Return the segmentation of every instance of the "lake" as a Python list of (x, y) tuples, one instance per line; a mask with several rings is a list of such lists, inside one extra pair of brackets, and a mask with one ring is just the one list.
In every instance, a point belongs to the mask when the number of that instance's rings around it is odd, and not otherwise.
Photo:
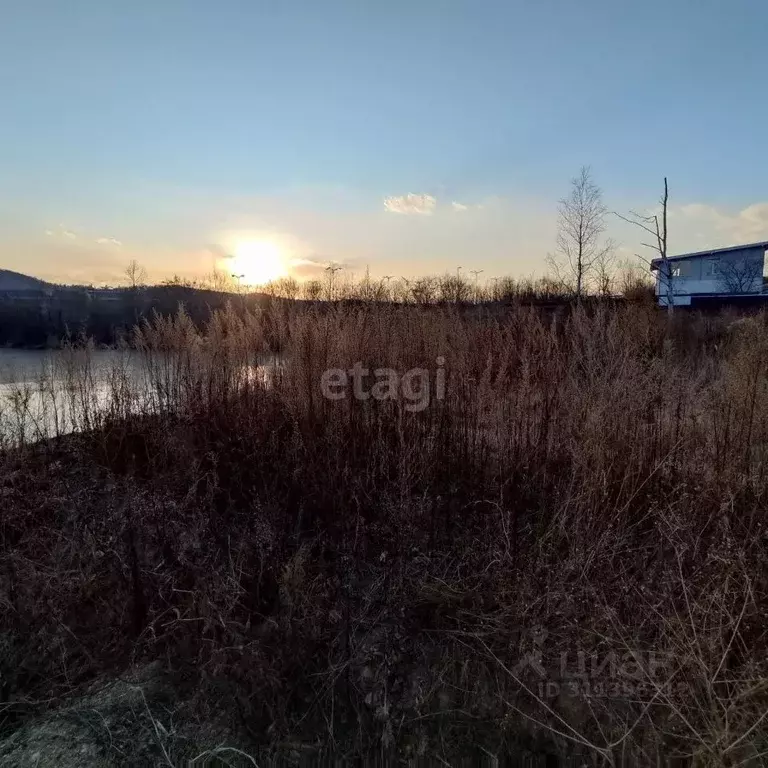
[[(152, 376), (148, 368), (148, 359), (144, 354), (127, 350), (103, 349), (57, 351), (53, 350), (34, 351), (30, 350), (0, 349), (0, 443), (38, 440), (90, 427), (95, 414), (103, 413), (108, 405), (122, 404), (118, 416), (127, 414), (126, 410), (150, 412), (178, 402), (176, 383), (183, 381), (174, 373), (174, 359), (154, 354)], [(283, 368), (283, 359), (270, 355), (261, 355), (251, 364), (222, 365), (217, 359), (196, 358), (191, 375), (193, 381), (200, 375), (204, 382), (214, 380), (238, 387), (248, 383), (271, 387), (276, 371)]]
[(91, 350), (89, 354), (91, 378), (87, 393), (74, 387), (75, 369), (82, 360), (82, 354), (53, 350), (32, 350), (0, 349), (0, 439), (13, 441), (42, 439), (77, 429), (85, 410), (101, 407), (107, 401), (110, 390), (110, 375), (117, 369), (125, 372), (127, 377), (138, 384), (142, 376), (142, 370), (136, 355), (116, 350)]
[[(30, 350), (4, 349), (0, 348), (0, 386), (7, 389), (9, 385), (27, 382), (31, 383), (39, 381), (40, 377), (53, 365), (61, 365), (67, 353), (56, 350)], [(108, 369), (123, 356), (123, 353), (112, 349), (92, 350), (91, 355), (97, 367), (104, 369)]]

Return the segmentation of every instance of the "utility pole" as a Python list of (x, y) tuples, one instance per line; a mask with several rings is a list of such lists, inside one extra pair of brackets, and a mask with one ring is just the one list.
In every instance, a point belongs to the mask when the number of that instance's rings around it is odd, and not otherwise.
[(407, 302), (410, 295), (412, 295), (411, 281), (403, 276), (401, 276), (401, 279), (405, 285), (406, 289), (404, 297), (404, 301)]
[(474, 276), (475, 280), (475, 301), (478, 302), (478, 278), (479, 274), (483, 273), (485, 271), (481, 269), (482, 270), (471, 270), (471, 272)]
[(240, 294), (243, 311), (245, 311), (246, 307), (245, 295), (242, 290), (242, 279), (246, 276), (243, 274), (236, 274), (232, 273), (230, 277), (237, 279), (238, 292), (239, 296)]
[(393, 275), (384, 275), (381, 280), (386, 282), (386, 297), (389, 302), (391, 299), (391, 294), (389, 284), (390, 280), (395, 276)]
[(456, 273), (455, 298), (455, 302), (458, 304), (461, 299), (462, 289), (461, 291), (462, 285), (460, 271), (461, 273), (462, 266), (457, 266)]
[(332, 262), (324, 269), (329, 275), (328, 298), (329, 302), (333, 300), (333, 285), (336, 272), (340, 271), (342, 267)]

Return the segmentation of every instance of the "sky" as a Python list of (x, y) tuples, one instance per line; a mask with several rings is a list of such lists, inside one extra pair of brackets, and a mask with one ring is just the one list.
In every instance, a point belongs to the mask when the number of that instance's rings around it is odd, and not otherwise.
[[(0, 267), (67, 282), (120, 283), (123, 267), (135, 257), (156, 281), (175, 273), (199, 278), (245, 241), (274, 243), (300, 277), (310, 276), (332, 260), (353, 273), (412, 275), (483, 268), (485, 276), (543, 275), (557, 239), (557, 203), (582, 165), (589, 165), (611, 211), (653, 210), (667, 175), (670, 186), (670, 253), (768, 239), (766, 52), (768, 5), (761, 0), (582, 0), (418, 0), (375, 3), (368, 0), (148, 0), (0, 0)], [(650, 257), (640, 233), (612, 216), (608, 227), (622, 258)]]

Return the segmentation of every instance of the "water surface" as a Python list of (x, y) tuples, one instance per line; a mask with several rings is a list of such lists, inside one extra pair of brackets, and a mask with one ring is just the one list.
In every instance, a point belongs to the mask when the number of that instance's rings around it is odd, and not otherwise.
[[(151, 411), (164, 397), (173, 398), (169, 393), (175, 380), (173, 366), (164, 364), (170, 359), (155, 355), (155, 375), (150, 375), (147, 357), (138, 352), (111, 349), (69, 350), (26, 350), (0, 349), (0, 442), (38, 440), (92, 426), (90, 419), (117, 403), (134, 410)], [(264, 357), (253, 364), (228, 369), (241, 382), (269, 384), (280, 361), (273, 357)], [(219, 374), (219, 367), (209, 362), (209, 368)]]

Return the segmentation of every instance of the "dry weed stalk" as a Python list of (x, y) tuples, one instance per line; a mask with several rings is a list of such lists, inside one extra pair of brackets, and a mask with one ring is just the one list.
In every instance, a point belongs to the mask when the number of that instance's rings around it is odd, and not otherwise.
[[(693, 765), (757, 765), (768, 746), (765, 691), (766, 531), (768, 404), (765, 366), (768, 332), (763, 316), (743, 321), (677, 317), (669, 324), (648, 306), (580, 307), (561, 315), (515, 305), (504, 310), (391, 304), (275, 305), (251, 315), (230, 307), (200, 329), (184, 313), (143, 323), (106, 377), (97, 373), (93, 348), (77, 344), (65, 353), (64, 373), (41, 383), (57, 434), (76, 427), (76, 435), (4, 455), (5, 476), (0, 492), (0, 592), (8, 650), (1, 670), (8, 700), (58, 696), (123, 663), (160, 658), (189, 681), (202, 717), (224, 698), (247, 726), (263, 758), (287, 743), (311, 745), (315, 753), (446, 760), (547, 749), (613, 765), (651, 764), (673, 754)], [(400, 370), (429, 366), (445, 357), (446, 395), (415, 414), (400, 400), (325, 399), (318, 386), (324, 369), (363, 366)], [(664, 679), (647, 676), (615, 696), (584, 689), (612, 671), (605, 659), (637, 652), (658, 654), (671, 664)], [(561, 654), (596, 660), (596, 678), (580, 676), (576, 694), (564, 689)], [(12, 405), (18, 435), (28, 435), (30, 400), (22, 391)], [(536, 652), (535, 667), (520, 671), (518, 662)], [(49, 394), (64, 380), (64, 406)]]

